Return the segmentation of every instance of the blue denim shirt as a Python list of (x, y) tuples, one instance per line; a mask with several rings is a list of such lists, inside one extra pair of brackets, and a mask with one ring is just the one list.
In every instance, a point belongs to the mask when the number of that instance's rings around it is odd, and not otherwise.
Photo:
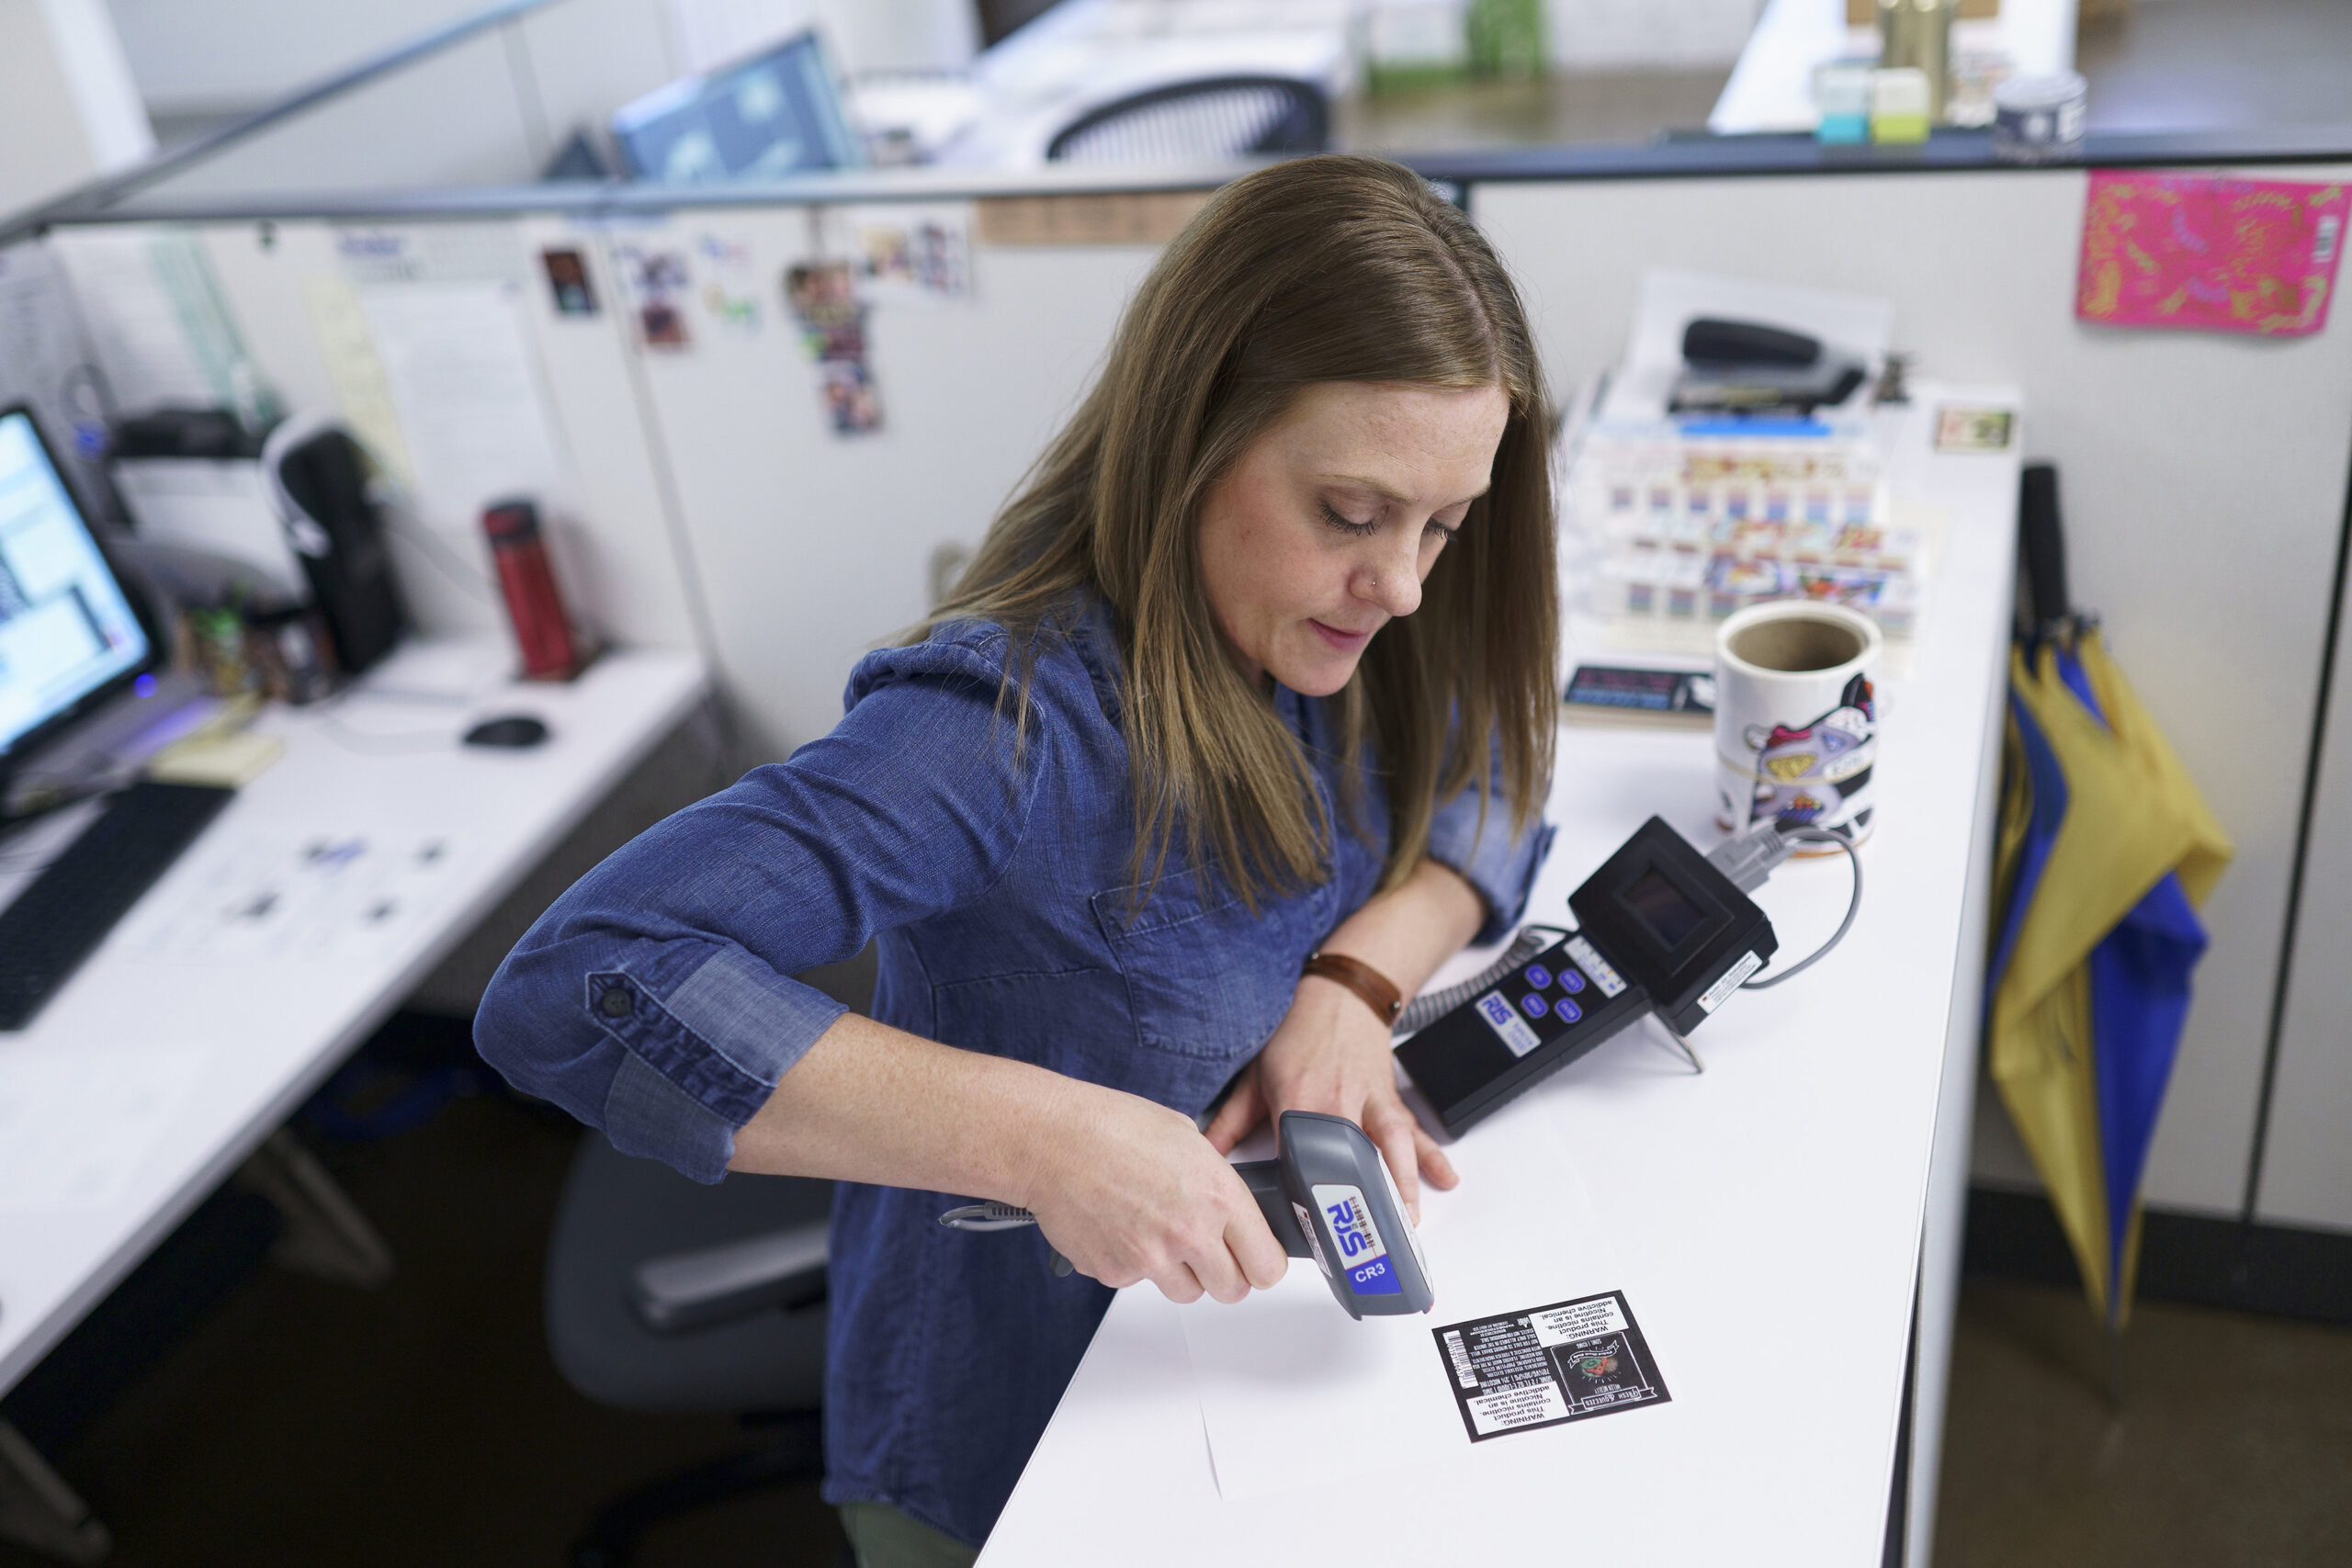
[[(736, 1133), (842, 1008), (789, 976), (879, 946), (876, 1018), (911, 1032), (1134, 1092), (1197, 1117), (1284, 1018), (1306, 954), (1375, 890), (1389, 827), (1384, 794), (1369, 774), (1363, 794), (1369, 842), (1341, 828), (1321, 885), (1248, 909), (1219, 875), (1170, 862), (1148, 901), (1135, 901), (1129, 764), (1119, 724), (1119, 643), (1099, 603), (1045, 637), (1033, 671), (1025, 740), (999, 704), (1009, 643), (1001, 626), (967, 621), (860, 661), (833, 732), (654, 827), (590, 873), (543, 916), (498, 971), (476, 1021), (479, 1048), (513, 1083), (604, 1129), (615, 1145), (714, 1183), (723, 1175)], [(1090, 1279), (1052, 1277), (1037, 1233), (972, 1235), (941, 1228), (936, 1216), (967, 1196), (842, 1183), (832, 1219), (825, 1424), (830, 1501), (878, 1500), (975, 1545), (990, 1529), (1112, 1297)], [(1551, 834), (1541, 823), (1515, 837), (1499, 799), (1481, 817), (1475, 789), (1439, 811), (1430, 850), (1482, 890), (1491, 939), (1517, 919)], [(1323, 703), (1277, 689), (1277, 710), (1307, 747), (1329, 818), (1342, 763)]]

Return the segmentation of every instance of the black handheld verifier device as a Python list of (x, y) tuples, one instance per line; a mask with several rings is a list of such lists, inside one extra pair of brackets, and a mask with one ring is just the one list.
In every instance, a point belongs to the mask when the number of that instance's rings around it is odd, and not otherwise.
[(1397, 1048), (1397, 1057), (1450, 1132), (1457, 1135), (1519, 1094), (1654, 1010), (1678, 1036), (1688, 1035), (1774, 954), (1779, 945), (1769, 919), (1725, 874), (1662, 819), (1653, 815), (1568, 900), (1580, 930), (1543, 949), (1473, 998), (1419, 1031)]

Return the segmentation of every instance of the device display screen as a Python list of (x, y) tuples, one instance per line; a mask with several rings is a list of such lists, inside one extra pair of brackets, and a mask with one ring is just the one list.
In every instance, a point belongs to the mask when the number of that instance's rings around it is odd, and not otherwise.
[(139, 666), (149, 655), (149, 641), (57, 472), (49, 460), (26, 413), (13, 410), (0, 418), (0, 750), (118, 675)]
[(1628, 884), (1622, 896), (1624, 902), (1666, 948), (1670, 950), (1679, 946), (1706, 919), (1705, 911), (1654, 866)]

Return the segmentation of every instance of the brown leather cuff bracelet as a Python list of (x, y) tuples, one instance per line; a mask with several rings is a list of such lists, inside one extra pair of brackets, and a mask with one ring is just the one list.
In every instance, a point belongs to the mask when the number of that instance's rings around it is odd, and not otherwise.
[(1302, 976), (1317, 976), (1332, 981), (1353, 992), (1376, 1012), (1385, 1025), (1394, 1025), (1405, 1004), (1396, 986), (1377, 971), (1357, 959), (1341, 954), (1317, 951), (1307, 957), (1302, 968)]

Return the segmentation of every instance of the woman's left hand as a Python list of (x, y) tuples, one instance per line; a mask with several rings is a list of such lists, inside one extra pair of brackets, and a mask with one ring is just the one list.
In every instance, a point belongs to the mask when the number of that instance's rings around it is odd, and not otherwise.
[(1288, 1013), (1260, 1055), (1242, 1072), (1205, 1133), (1219, 1153), (1227, 1154), (1262, 1121), (1278, 1119), (1283, 1111), (1299, 1110), (1340, 1115), (1356, 1122), (1381, 1150), (1416, 1225), (1421, 1180), (1441, 1190), (1453, 1189), (1459, 1179), (1449, 1160), (1402, 1101), (1396, 1084), (1390, 1031), (1363, 999), (1343, 987), (1318, 976), (1303, 976)]

